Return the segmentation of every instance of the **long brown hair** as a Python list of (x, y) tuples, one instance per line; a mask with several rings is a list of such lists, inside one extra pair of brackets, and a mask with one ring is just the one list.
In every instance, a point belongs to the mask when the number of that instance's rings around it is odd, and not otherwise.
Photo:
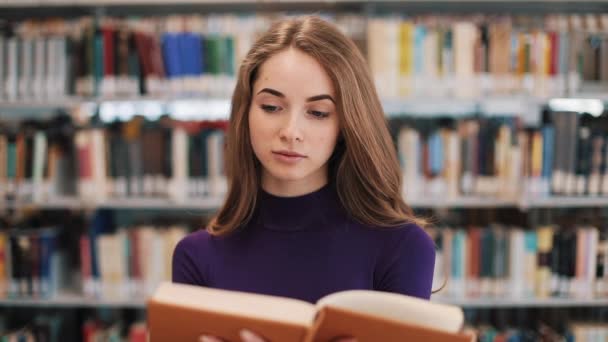
[(386, 227), (410, 222), (422, 225), (423, 221), (415, 217), (411, 209), (404, 201), (402, 195), (402, 175), (395, 148), (390, 135), (384, 113), (366, 61), (355, 44), (333, 25), (315, 16), (307, 16), (283, 20), (276, 23), (256, 41), (241, 64), (235, 89), (233, 95), (225, 158), (228, 183), (228, 194), (218, 214), (210, 222), (207, 229), (212, 235), (224, 235), (247, 223), (252, 217), (260, 184), (261, 166), (252, 149), (248, 121), (248, 116), (256, 74), (262, 64), (273, 55), (288, 48), (295, 48), (315, 58), (324, 68), (333, 82), (336, 91), (337, 111), (340, 116), (340, 136), (333, 154), (329, 162), (329, 181), (335, 183), (339, 198), (349, 214), (356, 220), (364, 224)]

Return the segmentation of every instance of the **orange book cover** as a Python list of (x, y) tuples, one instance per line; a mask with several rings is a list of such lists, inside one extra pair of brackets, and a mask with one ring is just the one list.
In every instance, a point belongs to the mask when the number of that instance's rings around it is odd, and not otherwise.
[(412, 340), (458, 342), (471, 341), (471, 336), (461, 332), (464, 319), (462, 310), (454, 306), (435, 303), (413, 297), (392, 293), (362, 290), (342, 291), (323, 297), (315, 304), (290, 298), (208, 288), (181, 284), (163, 283), (149, 301), (147, 307), (150, 342), (169, 341), (195, 341), (203, 334), (216, 336), (228, 341), (240, 341), (239, 332), (245, 328), (255, 332), (270, 342), (323, 342), (342, 336), (353, 336), (360, 342), (382, 341), (386, 342)]

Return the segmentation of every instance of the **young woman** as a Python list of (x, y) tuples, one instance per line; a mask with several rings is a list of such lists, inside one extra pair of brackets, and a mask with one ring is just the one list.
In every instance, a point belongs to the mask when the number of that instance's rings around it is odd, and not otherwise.
[[(176, 247), (173, 258), (173, 282), (297, 298), (312, 302), (329, 293), (351, 289), (368, 289), (393, 292), (429, 299), (435, 258), (434, 244), (403, 199), (401, 172), (394, 145), (390, 136), (384, 114), (365, 59), (353, 42), (331, 24), (316, 17), (304, 17), (278, 22), (255, 43), (242, 63), (233, 97), (225, 158), (228, 175), (229, 189), (225, 202), (207, 228), (188, 235)], [(257, 341), (257, 337), (245, 332), (244, 340)]]

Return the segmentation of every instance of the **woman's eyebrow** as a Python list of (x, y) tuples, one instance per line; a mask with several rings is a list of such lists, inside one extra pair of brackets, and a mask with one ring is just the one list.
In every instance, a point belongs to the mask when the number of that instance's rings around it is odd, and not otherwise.
[(310, 102), (317, 101), (327, 99), (331, 101), (335, 104), (335, 101), (330, 95), (326, 94), (320, 94), (322, 95), (318, 95), (307, 98), (306, 102)]
[(262, 92), (268, 93), (275, 96), (282, 98), (285, 98), (285, 95), (282, 93), (276, 90), (269, 88), (265, 88), (261, 90), (256, 94), (264, 93)]
[[(317, 95), (310, 97), (306, 99), (306, 102), (312, 102), (327, 99), (331, 101), (335, 104), (335, 101), (330, 95), (326, 94), (320, 94), (322, 95)], [(285, 98), (285, 95), (277, 90), (270, 88), (264, 88), (257, 93), (257, 94), (264, 93), (268, 93), (275, 96), (282, 98)]]

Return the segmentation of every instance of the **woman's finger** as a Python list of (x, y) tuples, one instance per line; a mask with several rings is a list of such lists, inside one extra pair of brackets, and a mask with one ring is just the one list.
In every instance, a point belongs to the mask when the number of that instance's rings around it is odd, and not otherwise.
[(225, 342), (221, 339), (213, 336), (207, 335), (203, 335), (199, 337), (199, 342)]
[(266, 342), (266, 340), (262, 338), (258, 335), (249, 330), (245, 329), (244, 329), (240, 331), (240, 336), (242, 341), (245, 342)]

